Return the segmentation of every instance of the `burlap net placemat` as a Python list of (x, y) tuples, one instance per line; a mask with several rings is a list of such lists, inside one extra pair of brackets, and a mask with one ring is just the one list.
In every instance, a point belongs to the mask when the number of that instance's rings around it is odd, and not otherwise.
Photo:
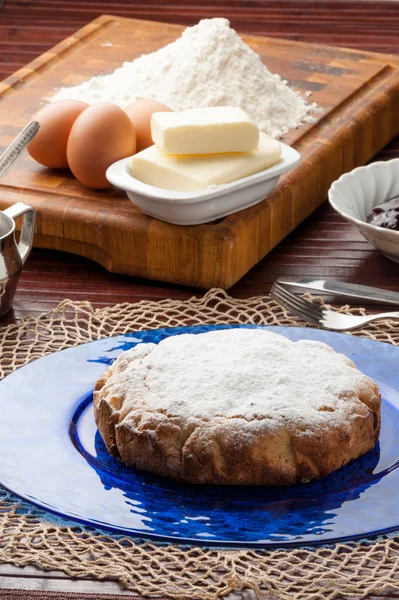
[[(0, 561), (20, 565), (34, 564), (46, 569), (62, 570), (70, 576), (89, 576), (101, 579), (112, 578), (120, 581), (128, 588), (145, 596), (162, 595), (178, 600), (186, 598), (208, 600), (223, 596), (230, 591), (251, 588), (260, 598), (299, 599), (365, 598), (369, 595), (399, 588), (399, 541), (395, 538), (383, 539), (370, 543), (348, 543), (313, 549), (275, 550), (271, 551), (207, 549), (149, 542), (114, 535), (61, 521), (20, 500), (0, 488)], [(87, 302), (64, 301), (53, 311), (38, 318), (27, 317), (19, 324), (0, 329), (0, 378), (31, 361), (50, 353), (92, 340), (136, 330), (209, 323), (242, 323), (296, 325), (299, 321), (287, 313), (269, 297), (256, 297), (245, 300), (233, 299), (221, 290), (211, 290), (202, 298), (185, 301), (171, 300), (125, 304), (96, 310)], [(399, 346), (399, 323), (385, 321), (369, 325), (356, 334)]]

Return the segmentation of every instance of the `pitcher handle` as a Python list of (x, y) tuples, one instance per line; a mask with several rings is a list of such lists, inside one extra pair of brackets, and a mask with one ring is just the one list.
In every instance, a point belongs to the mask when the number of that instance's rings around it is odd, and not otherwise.
[(18, 246), (18, 250), (22, 261), (22, 265), (24, 264), (32, 248), (34, 236), (36, 219), (36, 212), (34, 208), (21, 202), (19, 202), (2, 211), (13, 219), (23, 215), (22, 227)]

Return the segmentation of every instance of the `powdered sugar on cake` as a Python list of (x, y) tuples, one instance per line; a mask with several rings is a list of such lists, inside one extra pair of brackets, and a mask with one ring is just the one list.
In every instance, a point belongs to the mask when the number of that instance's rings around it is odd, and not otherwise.
[(193, 483), (241, 485), (290, 485), (326, 475), (373, 448), (380, 432), (380, 394), (376, 384), (357, 370), (350, 360), (323, 343), (308, 341), (292, 342), (263, 328), (231, 328), (200, 334), (186, 334), (169, 337), (158, 344), (139, 344), (133, 349), (121, 355), (97, 382), (93, 396), (96, 423), (109, 452), (130, 466)]
[(369, 379), (357, 370), (349, 359), (323, 343), (305, 340), (293, 342), (281, 336), (262, 329), (227, 329), (194, 335), (185, 334), (170, 337), (157, 344), (140, 344), (120, 356), (114, 364), (117, 375), (111, 376), (106, 386), (113, 396), (121, 398), (125, 415), (137, 409), (152, 412), (159, 412), (197, 426), (200, 421), (240, 418), (250, 421), (266, 420), (268, 429), (286, 423), (307, 431), (333, 424), (337, 425), (357, 415), (356, 405), (361, 405), (358, 395)]

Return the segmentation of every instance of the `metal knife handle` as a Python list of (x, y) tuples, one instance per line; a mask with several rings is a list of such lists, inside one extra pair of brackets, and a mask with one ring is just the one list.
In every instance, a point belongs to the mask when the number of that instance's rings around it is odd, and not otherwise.
[(293, 280), (283, 277), (278, 277), (277, 282), (288, 287), (292, 290), (297, 291), (309, 290), (321, 292), (323, 294), (330, 294), (354, 298), (361, 301), (365, 300), (380, 304), (395, 305), (399, 305), (399, 292), (392, 291), (373, 287), (332, 280), (328, 280), (308, 278), (302, 278), (297, 280)]
[(6, 171), (31, 141), (37, 133), (40, 127), (40, 123), (33, 121), (27, 125), (10, 145), (0, 157), (0, 178), (4, 175)]

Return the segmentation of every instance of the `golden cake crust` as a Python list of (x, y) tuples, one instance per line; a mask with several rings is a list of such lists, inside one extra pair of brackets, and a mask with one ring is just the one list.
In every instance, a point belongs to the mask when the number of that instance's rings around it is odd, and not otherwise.
[[(97, 382), (94, 394), (94, 407), (96, 424), (109, 452), (129, 466), (197, 484), (277, 485), (291, 485), (324, 476), (372, 449), (378, 439), (380, 428), (380, 394), (376, 383), (358, 371), (350, 360), (318, 342), (294, 343), (274, 334), (262, 332), (270, 338), (251, 337), (248, 330), (227, 330), (238, 333), (200, 340), (181, 339), (182, 349), (176, 340), (165, 350), (153, 344), (141, 344), (122, 354)], [(240, 375), (231, 390), (224, 390), (231, 378), (212, 383), (205, 360), (200, 370), (190, 365), (190, 357), (209, 346), (210, 361), (220, 353), (216, 344), (221, 344), (226, 355), (229, 342), (236, 344), (241, 341), (242, 353), (265, 352), (269, 359), (265, 381), (271, 382), (264, 398), (262, 382), (244, 387), (242, 402), (237, 388), (242, 379), (251, 375), (245, 372)], [(309, 385), (309, 397), (303, 382), (307, 382), (307, 375), (295, 370), (302, 358), (313, 362), (316, 377), (325, 370), (326, 381), (320, 380), (320, 393)], [(224, 399), (219, 408), (217, 396), (212, 404), (204, 397), (207, 386), (222, 390)], [(168, 380), (168, 369), (172, 370), (174, 378), (185, 363), (182, 386)], [(293, 356), (282, 376), (279, 361), (291, 352)], [(254, 368), (260, 379), (264, 356)], [(245, 365), (238, 350), (238, 362), (230, 368), (236, 372), (239, 364)], [(229, 367), (228, 355), (221, 368), (224, 373)], [(195, 394), (195, 398), (184, 395), (187, 387)], [(184, 376), (190, 377), (191, 385), (185, 385)], [(317, 364), (318, 350), (323, 356)], [(342, 370), (342, 376), (337, 384), (336, 378)], [(172, 399), (166, 394), (174, 392)]]

